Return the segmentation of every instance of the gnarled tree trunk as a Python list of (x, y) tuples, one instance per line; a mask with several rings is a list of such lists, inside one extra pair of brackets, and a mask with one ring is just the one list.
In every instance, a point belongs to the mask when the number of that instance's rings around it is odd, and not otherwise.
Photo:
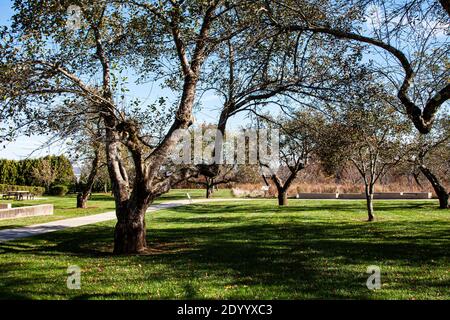
[(80, 209), (86, 209), (87, 207), (87, 203), (90, 193), (80, 192), (77, 195), (77, 208)]
[(429, 168), (428, 168), (423, 164), (419, 166), (419, 168), (424, 175), (429, 181), (433, 187), (433, 188), (435, 192), (438, 197), (440, 205), (439, 208), (442, 209), (448, 209), (449, 207), (449, 194), (445, 188), (440, 182), (438, 178), (433, 174)]
[(116, 212), (118, 220), (115, 227), (114, 238), (114, 254), (121, 254), (140, 253), (144, 251), (146, 247), (146, 231), (145, 214), (149, 204), (138, 204), (130, 202), (130, 205), (120, 208), (116, 208)]
[(112, 183), (116, 206), (117, 223), (115, 227), (114, 240), (114, 254), (133, 254), (143, 252), (146, 247), (146, 235), (145, 214), (149, 206), (155, 197), (167, 191), (164, 184), (159, 183), (154, 180), (176, 141), (173, 137), (173, 133), (178, 129), (186, 129), (192, 124), (192, 108), (195, 96), (196, 80), (188, 76), (185, 84), (181, 103), (175, 120), (165, 138), (153, 152), (148, 160), (151, 165), (145, 166), (143, 152), (135, 129), (124, 127), (127, 131), (127, 138), (125, 142), (128, 150), (132, 155), (134, 166), (134, 180), (131, 193), (130, 193), (128, 174), (120, 158), (119, 145), (121, 131), (117, 129), (118, 125), (113, 117), (105, 117), (106, 129), (106, 150), (108, 162), (108, 169)]
[[(121, 254), (139, 253), (146, 249), (146, 237), (145, 214), (148, 207), (155, 198), (170, 189), (170, 178), (159, 182), (157, 178), (163, 165), (176, 141), (174, 133), (179, 129), (187, 129), (193, 122), (192, 110), (195, 101), (197, 85), (203, 63), (207, 55), (206, 51), (208, 46), (209, 33), (217, 4), (211, 4), (207, 9), (200, 32), (197, 36), (192, 56), (188, 57), (185, 45), (181, 38), (181, 32), (177, 20), (181, 17), (174, 11), (173, 21), (169, 23), (184, 79), (183, 90), (173, 123), (158, 146), (152, 150), (151, 154), (147, 155), (145, 150), (148, 145), (139, 134), (139, 129), (133, 121), (126, 123), (119, 123), (113, 112), (106, 108), (104, 114), (108, 168), (113, 187), (116, 204), (117, 223), (115, 228), (114, 241), (114, 253)], [(126, 146), (132, 156), (134, 165), (134, 179), (132, 191), (129, 190), (130, 183), (126, 171), (120, 158), (119, 149), (119, 142)], [(104, 74), (109, 74), (109, 70), (104, 70)], [(112, 94), (108, 98), (112, 100)]]

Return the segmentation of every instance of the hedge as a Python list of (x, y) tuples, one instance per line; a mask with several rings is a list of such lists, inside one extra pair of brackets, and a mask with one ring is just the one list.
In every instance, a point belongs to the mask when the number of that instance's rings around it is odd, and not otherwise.
[(44, 194), (45, 190), (46, 189), (42, 187), (26, 186), (10, 185), (4, 184), (0, 184), (0, 193), (3, 194), (7, 192), (8, 191), (27, 191), (31, 192), (36, 195), (40, 195)]
[(0, 184), (32, 186), (44, 186), (43, 184), (37, 181), (34, 176), (34, 170), (39, 167), (43, 160), (50, 161), (52, 169), (56, 171), (56, 179), (51, 183), (55, 185), (60, 184), (69, 185), (75, 182), (75, 178), (72, 166), (68, 158), (62, 155), (63, 156), (49, 156), (42, 158), (35, 159), (13, 160), (0, 159)]

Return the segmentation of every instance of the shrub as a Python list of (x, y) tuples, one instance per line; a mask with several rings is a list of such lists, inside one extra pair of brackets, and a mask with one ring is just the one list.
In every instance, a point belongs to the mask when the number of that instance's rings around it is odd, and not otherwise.
[(67, 194), (69, 189), (68, 188), (66, 185), (55, 185), (50, 188), (50, 194), (56, 196), (63, 196)]

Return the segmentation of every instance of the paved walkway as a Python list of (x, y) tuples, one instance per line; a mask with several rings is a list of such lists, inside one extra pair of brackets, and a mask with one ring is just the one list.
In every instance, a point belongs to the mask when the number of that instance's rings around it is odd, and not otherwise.
[[(4, 242), (38, 235), (58, 231), (68, 228), (72, 228), (113, 220), (117, 219), (114, 211), (100, 214), (86, 216), (55, 221), (23, 227), (0, 230), (0, 242)], [(176, 200), (153, 205), (150, 206), (147, 212), (152, 212), (164, 209), (197, 203), (210, 202), (252, 200), (243, 198), (223, 199), (204, 199), (182, 200)]]

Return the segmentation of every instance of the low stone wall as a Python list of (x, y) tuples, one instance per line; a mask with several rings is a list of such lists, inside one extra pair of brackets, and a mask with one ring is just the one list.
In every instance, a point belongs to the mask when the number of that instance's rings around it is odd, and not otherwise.
[(12, 207), (10, 203), (0, 203), (0, 210), (3, 209), (11, 209)]
[(405, 192), (402, 192), (398, 193), (375, 193), (374, 196), (375, 199), (400, 199), (398, 200), (405, 199), (431, 199), (432, 195), (431, 193), (423, 192), (417, 192), (411, 193)]
[(40, 205), (25, 207), (20, 207), (8, 209), (0, 209), (0, 220), (7, 219), (11, 219), (27, 217), (38, 216), (53, 215), (54, 208), (52, 204), (44, 204)]
[(240, 198), (246, 197), (255, 198), (261, 198), (265, 196), (265, 191), (261, 190), (255, 190), (251, 191), (234, 188), (233, 187), (232, 192), (233, 196)]
[(413, 193), (408, 192), (404, 192), (403, 194), (402, 192), (402, 199), (432, 199), (432, 193), (422, 192), (417, 192)]
[[(422, 192), (380, 192), (378, 193), (374, 193), (374, 199), (386, 200), (393, 199), (391, 200), (414, 199), (432, 199), (432, 193)], [(365, 193), (300, 193), (295, 196), (295, 198), (300, 199), (365, 199)]]
[[(394, 200), (395, 199), (399, 200), (406, 199), (429, 199), (433, 198), (431, 193), (423, 192), (416, 192), (412, 193), (406, 192), (380, 192), (378, 193), (374, 193), (374, 199), (388, 200), (390, 199)], [(363, 193), (350, 193), (346, 194), (339, 194), (339, 199), (365, 199), (365, 194)]]
[(402, 197), (402, 193), (390, 192), (377, 193), (378, 192), (374, 193), (374, 199), (403, 199)]
[(300, 199), (337, 199), (339, 194), (337, 193), (298, 193), (295, 197), (295, 198)]
[(363, 193), (342, 193), (338, 194), (338, 199), (365, 199), (365, 194)]

